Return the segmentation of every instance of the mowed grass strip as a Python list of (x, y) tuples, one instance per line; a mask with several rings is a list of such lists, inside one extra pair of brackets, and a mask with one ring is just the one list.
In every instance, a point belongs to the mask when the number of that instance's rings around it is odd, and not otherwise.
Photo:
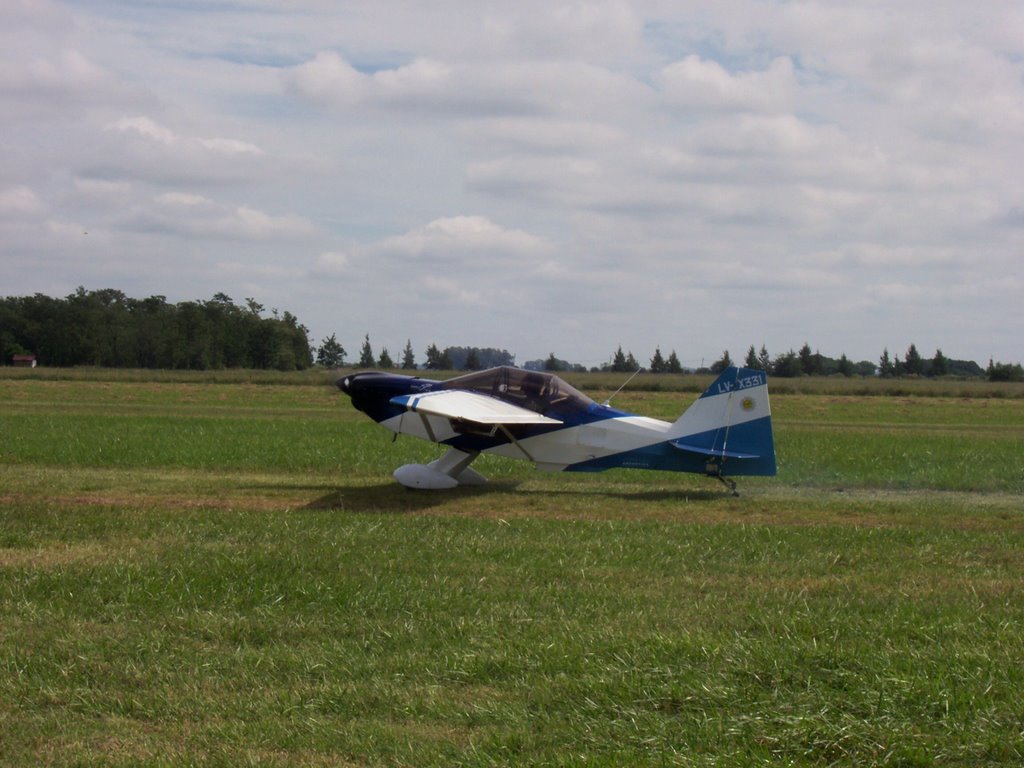
[[(896, 417), (866, 405), (862, 424), (847, 403), (840, 415), (824, 400), (774, 398), (782, 475), (776, 479), (743, 481), (744, 498), (732, 499), (706, 478), (654, 473), (538, 474), (525, 463), (481, 458), (492, 488), (439, 494), (407, 493), (389, 479), (394, 465), (437, 457), (436, 446), (389, 436), (336, 397), (337, 410), (272, 392), (265, 417), (252, 415), (255, 395), (212, 384), (189, 403), (172, 390), (125, 409), (102, 407), (128, 396), (121, 382), (106, 395), (92, 392), (76, 407), (48, 414), (31, 395), (2, 402), (0, 463), (0, 764), (107, 765), (624, 765), (1018, 765), (1024, 758), (1020, 697), (1024, 656), (1024, 528), (1017, 487), (993, 476), (981, 491), (935, 488), (919, 469), (903, 478), (842, 463), (841, 449), (821, 468), (812, 455), (834, 433), (871, 453), (899, 431)], [(902, 424), (924, 443), (956, 433), (966, 446), (997, 437), (1020, 467), (1019, 414), (1009, 410), (998, 423), (973, 425), (963, 409), (940, 405), (928, 420)], [(637, 411), (682, 411), (680, 397), (644, 394)], [(812, 436), (799, 465), (789, 450), (804, 434)], [(947, 472), (955, 471), (956, 455), (939, 453)]]
[[(43, 463), (80, 466), (223, 468), (260, 471), (334, 472), (346, 476), (377, 472), (384, 476), (404, 462), (430, 460), (441, 453), (437, 447), (404, 437), (392, 445), (388, 434), (349, 406), (347, 399), (329, 387), (138, 384), (119, 382), (72, 383), (0, 380), (0, 393), (8, 398), (0, 415), (0, 460), (11, 463)], [(785, 395), (773, 397), (780, 483), (802, 486), (1004, 492), (1024, 494), (1024, 409), (1013, 399), (903, 398)], [(633, 393), (616, 402), (620, 407), (667, 420), (674, 420), (693, 400), (681, 393)], [(523, 463), (499, 462), (498, 476), (519, 478), (526, 473)]]
[(1020, 730), (1024, 607), (1019, 534), (813, 526), (795, 527), (660, 522), (513, 520), (353, 514), (331, 510), (243, 511), (93, 507), (64, 510), (22, 504), (4, 511), (0, 571), (0, 700), (6, 702), (1, 756), (13, 762), (35, 757), (54, 763), (266, 762), (272, 764), (640, 764), (728, 762), (1010, 764), (1024, 756)]

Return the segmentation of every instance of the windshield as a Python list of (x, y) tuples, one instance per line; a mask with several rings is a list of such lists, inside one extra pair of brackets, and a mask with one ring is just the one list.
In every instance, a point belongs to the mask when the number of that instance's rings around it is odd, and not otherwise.
[(586, 410), (593, 401), (557, 376), (548, 373), (503, 366), (461, 376), (444, 382), (441, 389), (463, 389), (478, 392), (542, 414), (550, 409), (572, 412)]

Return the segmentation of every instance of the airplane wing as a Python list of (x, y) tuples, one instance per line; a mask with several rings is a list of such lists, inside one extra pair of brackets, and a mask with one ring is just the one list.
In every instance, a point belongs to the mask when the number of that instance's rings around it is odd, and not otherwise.
[(412, 412), (491, 425), (546, 424), (562, 424), (559, 420), (547, 417), (528, 409), (517, 406), (480, 393), (463, 390), (443, 390), (419, 394), (403, 395), (392, 398), (389, 402), (403, 407)]

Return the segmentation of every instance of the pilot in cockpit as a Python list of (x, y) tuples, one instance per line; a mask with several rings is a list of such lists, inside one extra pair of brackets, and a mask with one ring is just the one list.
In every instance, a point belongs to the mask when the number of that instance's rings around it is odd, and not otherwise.
[(521, 389), (525, 397), (523, 406), (541, 414), (547, 404), (544, 391), (545, 387), (545, 382), (544, 377), (536, 373), (529, 373), (523, 379), (521, 385)]

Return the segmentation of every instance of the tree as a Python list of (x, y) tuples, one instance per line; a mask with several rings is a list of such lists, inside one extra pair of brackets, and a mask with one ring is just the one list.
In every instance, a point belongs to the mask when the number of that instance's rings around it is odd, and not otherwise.
[(381, 349), (382, 350), (378, 360), (378, 367), (382, 369), (391, 369), (395, 367), (386, 347)]
[(798, 354), (791, 349), (788, 352), (780, 354), (776, 358), (772, 364), (772, 375), (785, 378), (794, 378), (802, 375), (802, 367)]
[[(450, 360), (449, 370), (479, 370), (506, 365), (515, 365), (515, 357), (506, 350), (490, 348), (455, 346), (450, 346), (445, 348), (444, 352)], [(475, 355), (476, 360), (474, 364), (475, 368), (470, 369), (467, 362), (471, 355)]]
[(626, 360), (626, 370), (630, 372), (635, 372), (641, 367), (631, 351), (627, 353)]
[(42, 364), (54, 366), (91, 365), (114, 367), (201, 369), (233, 367), (294, 369), (307, 367), (313, 363), (307, 329), (288, 311), (281, 317), (261, 318), (255, 300), (249, 299), (250, 310), (235, 305), (229, 295), (217, 291), (210, 300), (168, 304), (164, 295), (135, 300), (116, 289), (87, 290), (83, 287), (63, 299), (54, 299), (38, 294), (32, 297), (0, 299), (5, 311), (0, 313), (0, 345), (8, 356), (15, 347), (34, 352)]
[(429, 370), (451, 370), (451, 360), (447, 352), (441, 352), (433, 342), (426, 351), (426, 368)]
[(333, 332), (328, 338), (323, 341), (318, 351), (316, 360), (317, 365), (328, 368), (337, 368), (344, 365), (344, 359), (346, 352), (340, 343), (338, 343)]
[(441, 355), (440, 351), (434, 343), (431, 343), (425, 351), (426, 360), (425, 367), (429, 370), (439, 370), (439, 365), (438, 365)]
[(759, 367), (758, 359), (754, 345), (751, 345), (748, 350), (744, 363), (745, 367), (752, 369), (758, 369)]
[(666, 362), (666, 372), (677, 374), (682, 373), (682, 367), (680, 362), (674, 349), (673, 348)]
[(404, 370), (415, 370), (416, 366), (415, 357), (411, 343), (411, 340), (407, 340), (407, 344), (404, 350), (402, 359), (401, 368)]
[(995, 382), (999, 381), (1004, 382), (1017, 382), (1024, 381), (1024, 368), (1019, 364), (1015, 364), (995, 362), (990, 358), (986, 373), (988, 380)]
[(854, 364), (854, 371), (856, 375), (867, 377), (872, 377), (878, 375), (878, 367), (874, 362), (864, 360)]
[(879, 362), (879, 375), (883, 378), (890, 378), (896, 375), (896, 368), (890, 357), (887, 347), (884, 350)]
[(659, 345), (650, 361), (650, 366), (649, 370), (653, 373), (662, 373), (666, 371), (666, 363), (663, 357)]
[(468, 351), (464, 365), (464, 370), (473, 371), (481, 370), (481, 366), (479, 354), (476, 348), (472, 348)]
[(714, 374), (719, 374), (726, 370), (728, 367), (732, 366), (732, 361), (728, 350), (724, 350), (721, 358), (711, 365), (710, 371)]
[(625, 372), (631, 370), (628, 365), (626, 357), (620, 344), (612, 360), (611, 369), (614, 372)]
[(799, 357), (801, 368), (803, 375), (820, 375), (823, 371), (823, 363), (822, 356), (817, 352), (812, 353), (808, 343), (804, 343), (799, 352)]
[(763, 343), (758, 354), (758, 363), (757, 368), (766, 372), (771, 372), (772, 364), (770, 356), (764, 344)]
[(837, 372), (846, 377), (851, 377), (854, 373), (854, 367), (852, 362), (848, 358), (844, 352), (840, 358), (838, 365)]
[(375, 360), (369, 338), (368, 334), (365, 335), (362, 347), (359, 362), (359, 367), (364, 368), (372, 368), (375, 364)]
[(921, 375), (923, 372), (923, 362), (921, 357), (916, 348), (916, 345), (912, 343), (908, 349), (904, 359), (904, 369), (908, 375)]
[(545, 362), (544, 366), (544, 370), (550, 372), (556, 372), (560, 371), (562, 366), (554, 352), (551, 352)]
[[(173, 324), (170, 318), (174, 311), (173, 307), (167, 304), (165, 296), (158, 295), (139, 300), (132, 300), (129, 310), (134, 327), (136, 350), (134, 365), (148, 369), (171, 367), (167, 362), (173, 338), (171, 331)], [(239, 308), (234, 307), (231, 316), (231, 327), (232, 367), (252, 368), (248, 353), (247, 330), (242, 323), (246, 318)]]
[(930, 375), (934, 377), (943, 376), (947, 375), (949, 371), (948, 361), (942, 353), (941, 349), (937, 349), (931, 363), (931, 368)]

